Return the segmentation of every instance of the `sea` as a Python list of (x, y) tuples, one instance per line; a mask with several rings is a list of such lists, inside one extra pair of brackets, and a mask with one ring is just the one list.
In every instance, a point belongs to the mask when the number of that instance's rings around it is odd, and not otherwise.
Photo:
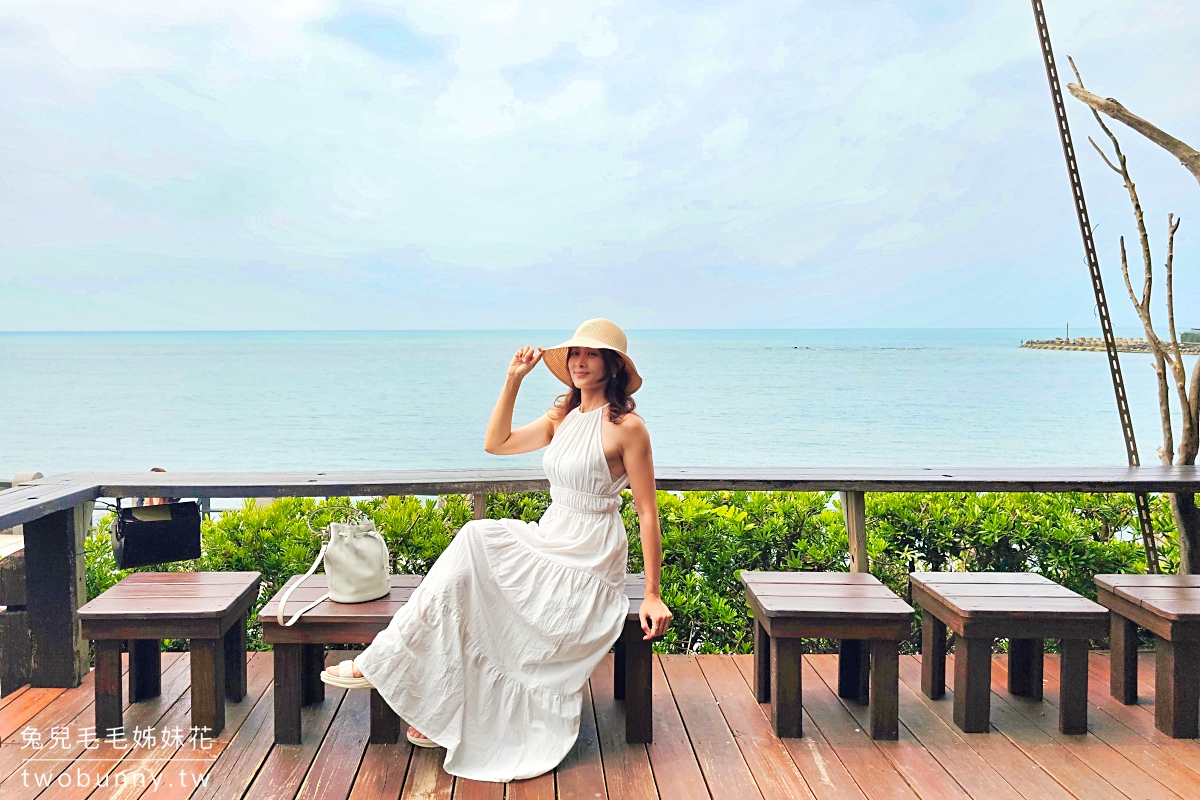
[[(548, 347), (569, 338), (571, 331), (523, 331), (0, 333), (0, 478), (24, 471), (132, 470), (209, 471), (466, 468), (538, 465), (542, 453), (495, 457), (483, 451), (484, 432), (514, 350), (525, 344)], [(634, 397), (650, 432), (655, 463), (672, 466), (1097, 466), (1127, 463), (1105, 354), (1021, 349), (1023, 340), (1060, 336), (1062, 330), (1012, 329), (629, 330), (629, 351), (645, 381)], [(1143, 463), (1156, 463), (1161, 434), (1151, 362), (1147, 355), (1121, 354)], [(523, 382), (513, 426), (535, 420), (565, 388), (541, 365)]]

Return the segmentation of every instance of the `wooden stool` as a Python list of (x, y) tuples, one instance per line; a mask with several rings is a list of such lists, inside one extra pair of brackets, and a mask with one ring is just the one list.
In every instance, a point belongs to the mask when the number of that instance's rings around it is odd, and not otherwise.
[(1198, 738), (1200, 718), (1200, 575), (1139, 575), (1107, 574), (1095, 576), (1099, 602), (1111, 610), (1111, 644), (1110, 689), (1112, 696), (1126, 704), (1137, 704), (1138, 627), (1149, 629), (1155, 636), (1156, 675), (1155, 724), (1160, 731), (1174, 738)]
[(246, 622), (250, 608), (257, 599), (261, 576), (259, 572), (142, 572), (131, 574), (79, 609), (83, 637), (95, 641), (95, 714), (97, 739), (123, 728), (121, 673), (121, 641), (128, 641), (130, 702), (135, 702), (161, 694), (161, 640), (166, 638), (189, 639), (191, 675), (191, 724), (208, 736), (215, 736), (225, 727), (225, 696), (237, 703), (247, 692)]
[(922, 608), (922, 688), (926, 695), (935, 700), (945, 696), (946, 626), (956, 633), (954, 688), (954, 722), (965, 733), (988, 732), (990, 724), (991, 662), (993, 639), (1008, 638), (1008, 691), (1015, 695), (1042, 700), (1044, 638), (1060, 639), (1060, 673), (1059, 730), (1066, 735), (1087, 733), (1088, 640), (1103, 638), (1109, 625), (1107, 609), (1038, 574), (991, 572), (961, 573), (917, 573), (910, 574), (913, 604)]
[[(304, 576), (295, 575), (259, 611), (264, 641), (274, 644), (275, 743), (299, 744), (301, 740), (301, 707), (324, 700), (325, 685), (319, 677), (324, 665), (324, 645), (370, 644), (378, 633), (387, 628), (395, 614), (406, 604), (421, 581), (421, 575), (391, 575), (391, 591), (387, 597), (362, 603), (341, 604), (326, 600), (307, 612), (291, 627), (278, 625), (277, 617), (278, 600), (284, 590)], [(623, 633), (615, 646), (614, 696), (625, 701), (627, 743), (647, 743), (652, 741), (652, 641), (644, 641), (637, 613), (644, 595), (644, 574), (627, 575), (626, 587), (630, 605)], [(404, 724), (375, 688), (371, 690), (369, 743), (397, 743)], [(328, 577), (319, 573), (309, 577), (292, 594), (285, 609), (293, 613), (328, 592)]]
[[(915, 611), (870, 573), (810, 572), (767, 572), (742, 570), (740, 575), (754, 619), (755, 692), (759, 703), (770, 702), (773, 725), (778, 737), (802, 736), (802, 638), (842, 639), (843, 645), (839, 659), (839, 696), (870, 704), (870, 735), (875, 739), (898, 739), (898, 645), (909, 636)], [(862, 652), (859, 642), (869, 642), (869, 652)]]

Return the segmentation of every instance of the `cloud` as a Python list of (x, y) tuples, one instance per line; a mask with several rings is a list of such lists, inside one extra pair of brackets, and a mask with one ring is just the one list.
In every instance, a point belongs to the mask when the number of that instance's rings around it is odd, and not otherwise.
[(399, 18), (391, 15), (362, 11), (340, 12), (320, 26), (325, 32), (344, 39), (381, 58), (406, 64), (424, 64), (444, 58), (447, 47), (441, 40), (421, 34)]
[(749, 132), (749, 123), (746, 117), (738, 111), (730, 112), (729, 118), (707, 133), (702, 138), (702, 150), (705, 158), (726, 157), (734, 155), (742, 150)]
[[(0, 15), (0, 171), (0, 327), (242, 327), (375, 327), (499, 325), (587, 306), (588, 295), (646, 326), (1042, 323), (1091, 319), (1091, 302), (1029, 9), (997, 3), (900, 1), (642, 3), (448, 0), (395, 3), (122, 3), (122, 14), (86, 0), (11, 0)], [(1167, 1), (1091, 3), (1070, 0), (1050, 10), (1059, 59), (1075, 54), (1090, 85), (1186, 139), (1200, 122), (1200, 78), (1188, 56), (1200, 9)], [(1124, 134), (1152, 225), (1172, 210), (1186, 217), (1177, 246), (1179, 308), (1200, 307), (1199, 237), (1188, 237), (1198, 194), (1170, 157)], [(1081, 146), (1079, 155), (1112, 295), (1119, 289), (1112, 245), (1131, 226), (1119, 183)], [(1070, 107), (1078, 144), (1092, 128), (1089, 117)], [(132, 299), (127, 306), (103, 288), (114, 284)], [(354, 317), (366, 298), (377, 314)], [(1115, 299), (1118, 322), (1135, 321)], [(251, 300), (217, 302), (230, 292)]]

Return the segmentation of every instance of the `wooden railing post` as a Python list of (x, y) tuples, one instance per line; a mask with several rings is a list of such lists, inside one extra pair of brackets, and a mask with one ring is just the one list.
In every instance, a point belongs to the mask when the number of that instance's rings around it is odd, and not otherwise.
[(840, 496), (848, 537), (851, 572), (869, 572), (869, 563), (867, 551), (865, 525), (865, 493), (861, 491), (841, 491)]
[(486, 516), (486, 493), (482, 492), (477, 492), (472, 494), (473, 516), (474, 520), (484, 519)]
[[(841, 640), (839, 644), (839, 680), (838, 693), (840, 697), (863, 703), (869, 703), (870, 643), (862, 640)], [(865, 493), (861, 491), (841, 491), (840, 496), (847, 532), (851, 572), (869, 572), (869, 563), (866, 546), (865, 523)]]
[(94, 502), (86, 502), (81, 505), (58, 511), (24, 525), (24, 545), (26, 560), (26, 606), (30, 620), (32, 662), (30, 685), (34, 687), (78, 687), (88, 670), (88, 642), (82, 638), (78, 609), (87, 599), (84, 543), (91, 519)]

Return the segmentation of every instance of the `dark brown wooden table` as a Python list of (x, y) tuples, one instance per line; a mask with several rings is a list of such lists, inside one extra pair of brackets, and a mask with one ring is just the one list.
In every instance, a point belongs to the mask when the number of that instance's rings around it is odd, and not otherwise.
[(225, 727), (225, 697), (239, 702), (247, 692), (246, 626), (249, 609), (257, 599), (261, 575), (257, 572), (138, 572), (129, 575), (79, 609), (83, 637), (95, 641), (95, 701), (96, 737), (103, 738), (123, 727), (122, 674), (121, 654), (122, 642), (128, 642), (130, 703), (161, 694), (161, 641), (165, 638), (189, 639), (191, 674), (191, 724), (207, 736), (215, 736)]
[(1138, 627), (1146, 628), (1155, 635), (1155, 723), (1160, 731), (1175, 738), (1196, 738), (1200, 733), (1200, 579), (1198, 575), (1139, 575), (1106, 574), (1094, 576), (1099, 602), (1112, 611), (1110, 691), (1113, 697), (1126, 704), (1137, 704)]
[[(802, 639), (827, 638), (852, 643), (839, 659), (839, 696), (870, 704), (870, 735), (876, 739), (898, 739), (898, 642), (909, 637), (915, 611), (870, 573), (812, 572), (771, 572), (742, 570), (740, 575), (754, 619), (755, 692), (759, 703), (770, 702), (775, 733), (782, 738), (802, 736)], [(870, 642), (862, 651), (857, 643)]]
[[(277, 618), (278, 601), (283, 591), (304, 576), (295, 575), (265, 604), (258, 614), (265, 641), (274, 645), (275, 742), (293, 744), (301, 743), (301, 707), (323, 701), (325, 685), (320, 679), (326, 645), (368, 644), (389, 625), (396, 612), (406, 604), (423, 577), (418, 575), (392, 575), (389, 596), (365, 603), (343, 604), (326, 600), (305, 613), (293, 626), (279, 626)], [(614, 697), (625, 700), (627, 741), (633, 744), (652, 742), (652, 641), (644, 641), (638, 613), (644, 594), (644, 574), (627, 574), (627, 592), (630, 604), (625, 626), (615, 648)], [(397, 743), (404, 723), (374, 688), (370, 690), (370, 743)], [(327, 575), (314, 574), (292, 593), (285, 609), (285, 619), (328, 591)]]
[(922, 609), (922, 689), (931, 699), (941, 699), (945, 692), (946, 627), (955, 632), (954, 721), (963, 732), (976, 733), (990, 730), (991, 655), (994, 638), (1008, 639), (1008, 690), (1015, 695), (1042, 700), (1044, 639), (1060, 640), (1060, 677), (1059, 730), (1066, 735), (1087, 733), (1088, 641), (1105, 637), (1109, 627), (1107, 609), (1040, 575), (1031, 573), (980, 572), (956, 573), (911, 573), (912, 603)]

